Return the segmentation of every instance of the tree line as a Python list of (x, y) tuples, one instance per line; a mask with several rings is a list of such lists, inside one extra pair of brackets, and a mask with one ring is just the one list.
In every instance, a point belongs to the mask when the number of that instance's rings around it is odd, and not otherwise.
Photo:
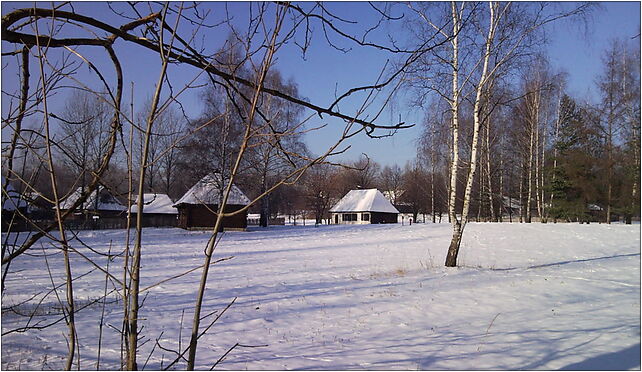
[[(495, 105), (480, 129), (479, 168), (474, 177), (470, 198), (472, 217), (477, 221), (507, 221), (531, 222), (534, 218), (542, 222), (597, 222), (608, 223), (619, 220), (630, 224), (633, 217), (639, 218), (640, 128), (640, 52), (637, 43), (626, 40), (614, 40), (611, 47), (602, 53), (602, 70), (595, 82), (597, 97), (592, 102), (571, 96), (566, 89), (566, 73), (558, 71), (554, 72), (546, 58), (540, 55), (524, 67), (517, 79), (490, 93), (489, 101), (496, 97), (512, 97), (509, 102)], [(442, 177), (438, 180), (440, 188), (450, 188), (448, 177), (450, 170), (452, 143), (448, 142), (449, 118), (445, 118), (437, 103), (437, 108), (427, 110), (423, 134), (418, 150), (418, 160), (424, 164), (424, 169), (434, 170)], [(461, 122), (464, 130), (472, 131), (472, 123), (464, 118)], [(463, 153), (471, 153), (471, 143), (467, 142), (461, 148)], [(455, 202), (464, 202), (462, 189)], [(465, 181), (460, 173), (457, 182), (461, 185)], [(439, 193), (441, 204), (449, 202)]]

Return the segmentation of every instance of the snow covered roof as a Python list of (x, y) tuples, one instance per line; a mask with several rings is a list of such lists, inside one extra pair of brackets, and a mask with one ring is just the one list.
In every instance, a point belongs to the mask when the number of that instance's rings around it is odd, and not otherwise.
[[(164, 194), (152, 193), (144, 193), (143, 196), (143, 214), (178, 214), (178, 210), (174, 207), (172, 202), (168, 195)], [(131, 207), (131, 213), (137, 213), (138, 211), (137, 204), (138, 198)]]
[(591, 211), (603, 211), (603, 208), (598, 205), (594, 204), (588, 204), (588, 209)]
[[(217, 205), (219, 202), (220, 189), (227, 186), (227, 181), (224, 187), (219, 173), (211, 173), (204, 177), (188, 190), (183, 197), (178, 200), (174, 205), (175, 206), (182, 204), (212, 204)], [(250, 201), (237, 186), (233, 184), (227, 201), (227, 205), (248, 205)]]
[[(86, 200), (83, 205), (78, 209), (112, 211), (125, 211), (127, 208), (120, 203), (114, 196), (104, 191), (104, 189), (100, 187), (100, 194), (96, 189)], [(82, 192), (82, 188), (77, 188), (71, 195), (60, 204), (60, 209), (69, 209), (81, 195)], [(96, 205), (96, 198), (99, 194), (98, 202)]]
[(384, 196), (378, 189), (363, 189), (361, 190), (351, 190), (334, 206), (330, 210), (330, 212), (373, 212), (400, 213)]
[(2, 194), (2, 210), (13, 211), (19, 208), (23, 208), (27, 206), (26, 202), (11, 184), (7, 183), (6, 177), (5, 179), (4, 175), (1, 179), (2, 184), (6, 186), (6, 190), (8, 195)]

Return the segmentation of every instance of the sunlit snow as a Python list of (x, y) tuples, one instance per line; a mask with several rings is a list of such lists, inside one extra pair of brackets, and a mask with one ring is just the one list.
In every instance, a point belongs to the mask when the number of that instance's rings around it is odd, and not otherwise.
[[(568, 224), (469, 224), (464, 235), (458, 268), (443, 268), (451, 230), (450, 224), (426, 224), (405, 225), (284, 226), (225, 233), (215, 253), (215, 259), (234, 257), (212, 266), (203, 314), (221, 310), (236, 297), (236, 301), (200, 341), (197, 356), (197, 369), (208, 369), (235, 343), (260, 347), (235, 349), (216, 368), (221, 369), (281, 370), (288, 369), (640, 369), (640, 225)], [(34, 246), (30, 255), (22, 255), (11, 264), (2, 299), (2, 369), (60, 369), (64, 367), (66, 325), (62, 322), (42, 330), (4, 334), (25, 324), (27, 319), (7, 309), (12, 305), (23, 315), (34, 309), (51, 284), (42, 252), (56, 253), (48, 244)], [(189, 340), (192, 310), (200, 274), (200, 270), (148, 289), (140, 317), (146, 342), (139, 352), (139, 368), (154, 369), (161, 369), (176, 357), (170, 350), (185, 348)], [(145, 229), (141, 289), (203, 264), (203, 251), (210, 233), (167, 229)], [(101, 302), (83, 308), (77, 315), (82, 369), (95, 369)], [(100, 369), (119, 369), (120, 338), (114, 328), (121, 328), (122, 304), (113, 293), (106, 305), (106, 324), (104, 328)], [(77, 304), (87, 304), (103, 294), (106, 275), (92, 270), (92, 266), (76, 255), (72, 256)], [(124, 230), (82, 231), (79, 236), (87, 244), (102, 252), (123, 250)], [(49, 295), (30, 324), (55, 321), (58, 304)], [(47, 257), (56, 284), (63, 283), (62, 254)], [(74, 242), (78, 249), (104, 266), (107, 260)], [(118, 277), (122, 277), (122, 259), (115, 259), (108, 270)], [(206, 326), (214, 315), (202, 321)], [(175, 368), (184, 369), (183, 361)]]

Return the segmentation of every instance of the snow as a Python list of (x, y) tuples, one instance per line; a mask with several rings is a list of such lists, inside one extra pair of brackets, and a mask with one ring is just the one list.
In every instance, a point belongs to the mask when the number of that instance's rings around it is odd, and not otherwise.
[[(152, 193), (144, 193), (143, 196), (143, 214), (178, 214), (178, 210), (174, 207), (172, 202), (168, 195), (164, 194)], [(136, 200), (131, 207), (131, 213), (137, 213), (138, 211), (137, 204), (138, 198)]]
[(351, 190), (334, 206), (330, 210), (330, 212), (374, 212), (399, 213), (397, 209), (389, 202), (381, 192), (376, 189), (361, 189), (359, 190)]
[[(216, 173), (212, 173), (204, 177), (188, 190), (174, 205), (177, 206), (181, 204), (212, 204), (217, 205), (219, 202), (220, 187), (222, 183), (220, 174)], [(228, 205), (247, 205), (251, 202), (238, 187), (233, 184), (227, 202)], [(223, 186), (226, 187), (227, 183)]]
[[(222, 310), (234, 297), (238, 299), (199, 342), (196, 369), (208, 369), (235, 343), (262, 347), (234, 349), (217, 368), (239, 370), (330, 369), (447, 370), (510, 369), (640, 369), (640, 225), (469, 223), (462, 242), (458, 269), (443, 267), (452, 227), (447, 224), (416, 223), (411, 226), (379, 225), (282, 226), (224, 234), (213, 259), (232, 258), (212, 266), (203, 314)], [(193, 304), (200, 274), (199, 270), (144, 291), (146, 297), (140, 316), (146, 341), (138, 355), (141, 367), (157, 341), (163, 348), (174, 349), (188, 344)], [(201, 265), (209, 233), (153, 228), (144, 230), (141, 289)], [(62, 255), (46, 244), (12, 262), (2, 300), (2, 333), (24, 325), (26, 319), (6, 309), (18, 303), (18, 311), (33, 310), (51, 284), (42, 253), (45, 249), (56, 284), (63, 283)], [(63, 369), (66, 326), (61, 322), (47, 329), (2, 335), (2, 369)], [(92, 305), (77, 314), (82, 369), (95, 369), (100, 304)], [(77, 255), (72, 255), (77, 304), (86, 304), (102, 295), (105, 275), (96, 271), (80, 277), (94, 268)], [(125, 230), (80, 231), (79, 238), (100, 252), (123, 250)], [(112, 328), (104, 327), (101, 369), (118, 369), (120, 337)], [(57, 302), (50, 294), (31, 323), (54, 321)], [(174, 355), (156, 346), (145, 369), (161, 369)], [(113, 301), (106, 304), (106, 324), (120, 328), (122, 303)], [(75, 241), (71, 244), (102, 265), (107, 262)], [(110, 263), (110, 272), (121, 278), (122, 257)]]

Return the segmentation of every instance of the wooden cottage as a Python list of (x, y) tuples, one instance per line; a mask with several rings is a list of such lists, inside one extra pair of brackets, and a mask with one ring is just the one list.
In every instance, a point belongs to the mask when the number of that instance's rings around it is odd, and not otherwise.
[[(173, 227), (177, 226), (178, 216), (178, 209), (172, 205), (174, 204), (167, 194), (151, 193), (145, 193), (143, 196), (143, 206), (142, 227)], [(135, 200), (131, 207), (132, 221), (135, 221), (138, 212), (137, 199)]]
[[(186, 229), (200, 229), (213, 228), (216, 222), (216, 213), (218, 209), (219, 201), (227, 183), (224, 184), (219, 173), (211, 173), (199, 181), (187, 191), (185, 195), (174, 204), (178, 211), (178, 227)], [(223, 212), (228, 213), (236, 211), (248, 205), (250, 201), (236, 185), (232, 185), (231, 191)], [(244, 230), (247, 226), (247, 210), (230, 217), (223, 218), (221, 229), (232, 230)]]
[[(126, 215), (127, 207), (125, 206), (104, 187), (99, 187), (77, 208), (73, 215), (68, 218), (67, 225), (73, 228), (96, 229), (124, 228), (126, 225)], [(82, 192), (82, 188), (77, 188), (74, 192), (61, 202), (60, 209), (64, 211), (70, 208), (80, 197)]]
[[(122, 216), (127, 209), (121, 202), (103, 187), (99, 187), (88, 197), (82, 205), (77, 208), (77, 212), (87, 213), (93, 216), (106, 217), (111, 217)], [(60, 203), (60, 209), (63, 210), (69, 209), (80, 197), (82, 192), (82, 188), (77, 188), (73, 193)]]
[(9, 183), (5, 177), (2, 177), (2, 184), (5, 188), (6, 193), (2, 192), (1, 202), (2, 206), (2, 231), (7, 232), (10, 230), (15, 232), (18, 231), (25, 231), (27, 228), (27, 223), (23, 216), (27, 215), (28, 205), (21, 194)]
[(397, 223), (399, 211), (390, 203), (378, 189), (362, 189), (360, 190), (351, 190), (334, 206), (330, 210), (332, 217), (333, 224), (368, 224)]

